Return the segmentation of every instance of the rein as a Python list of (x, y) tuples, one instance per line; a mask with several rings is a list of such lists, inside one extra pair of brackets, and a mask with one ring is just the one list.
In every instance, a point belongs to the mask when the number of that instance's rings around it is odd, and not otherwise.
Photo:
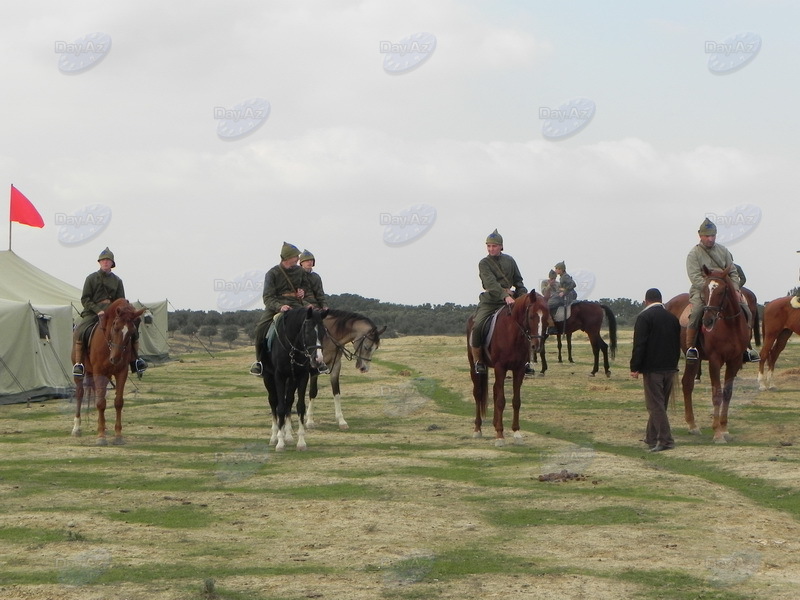
[(352, 361), (354, 357), (364, 361), (371, 362), (371, 358), (363, 356), (359, 354), (366, 339), (370, 339), (373, 343), (376, 341), (368, 336), (376, 330), (375, 326), (367, 333), (354, 339), (351, 343), (354, 345), (355, 351), (351, 351), (343, 344), (333, 337), (326, 327), (322, 326), (326, 335), (337, 349), (348, 361)]
[(305, 361), (299, 361), (295, 359), (295, 355), (299, 354), (305, 357), (310, 364), (311, 358), (311, 350), (315, 350), (322, 347), (318, 345), (308, 347), (303, 344), (303, 349), (294, 345), (298, 340), (303, 341), (302, 339), (305, 332), (305, 324), (308, 319), (304, 319), (294, 341), (289, 340), (286, 334), (286, 325), (283, 318), (279, 321), (283, 326), (283, 336), (289, 347), (289, 349), (278, 334), (276, 339), (284, 349), (288, 350), (291, 365), (304, 365)]
[(717, 281), (721, 283), (725, 286), (719, 306), (713, 306), (707, 304), (703, 306), (703, 311), (710, 311), (714, 313), (713, 321), (715, 322), (719, 319), (734, 319), (743, 313), (740, 305), (738, 311), (731, 315), (725, 315), (721, 314), (724, 309), (724, 305), (725, 301), (728, 297), (729, 286), (727, 284), (724, 279), (716, 277), (708, 277), (709, 280)]

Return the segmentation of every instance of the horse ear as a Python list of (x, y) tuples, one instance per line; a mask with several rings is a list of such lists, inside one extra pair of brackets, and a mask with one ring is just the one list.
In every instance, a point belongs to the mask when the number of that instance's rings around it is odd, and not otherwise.
[(706, 265), (702, 265), (702, 271), (704, 274), (705, 275), (709, 275), (710, 272)]
[(381, 335), (386, 331), (387, 327), (387, 326), (385, 326), (376, 332), (379, 337)]
[(314, 307), (310, 305), (307, 308), (307, 318), (311, 318), (313, 317), (313, 313)]

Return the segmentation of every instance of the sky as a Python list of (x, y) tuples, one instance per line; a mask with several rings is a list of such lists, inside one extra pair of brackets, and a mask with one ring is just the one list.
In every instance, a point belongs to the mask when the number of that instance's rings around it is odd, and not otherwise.
[(167, 298), (171, 309), (232, 310), (260, 308), (264, 272), (277, 263), (284, 240), (313, 253), (328, 294), (350, 293), (398, 304), (475, 304), (481, 290), (477, 264), (486, 255), (485, 238), (496, 228), (532, 290), (560, 260), (578, 282), (580, 297), (642, 300), (648, 287), (659, 287), (666, 299), (689, 290), (684, 261), (706, 216), (718, 224), (718, 241), (729, 248), (761, 303), (784, 295), (798, 284), (797, 191), (800, 187), (797, 105), (800, 5), (792, 0), (589, 1), (407, 0), (70, 1), (33, 0), (0, 7), (0, 99), (0, 184), (17, 187), (43, 215), (43, 229), (11, 223), (11, 248), (18, 256), (80, 288), (105, 246), (112, 250), (129, 299), (147, 302)]

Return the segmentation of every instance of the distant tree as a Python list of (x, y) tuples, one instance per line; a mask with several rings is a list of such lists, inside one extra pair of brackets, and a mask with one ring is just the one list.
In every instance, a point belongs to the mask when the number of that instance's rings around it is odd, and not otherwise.
[(239, 328), (235, 325), (227, 325), (222, 328), (221, 332), (221, 336), (222, 340), (228, 342), (230, 349), (232, 346), (232, 342), (238, 338), (239, 334)]
[(206, 337), (209, 341), (209, 345), (212, 345), (212, 338), (218, 334), (218, 330), (216, 326), (212, 325), (203, 325), (199, 330), (198, 335), (201, 337)]
[(185, 335), (191, 336), (193, 335), (197, 332), (197, 328), (194, 324), (190, 323), (186, 323), (180, 330), (181, 333)]

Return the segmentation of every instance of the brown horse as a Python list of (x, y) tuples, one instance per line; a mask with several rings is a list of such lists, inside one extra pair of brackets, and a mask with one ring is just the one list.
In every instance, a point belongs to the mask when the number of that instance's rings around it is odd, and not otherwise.
[[(699, 360), (686, 362), (682, 379), (685, 417), (690, 433), (699, 434), (700, 430), (696, 424), (693, 411), (692, 398), (696, 374), (702, 360), (707, 360), (712, 391), (714, 442), (726, 443), (730, 437), (727, 426), (729, 405), (732, 397), (734, 380), (743, 363), (743, 354), (749, 343), (750, 331), (746, 316), (741, 307), (735, 285), (729, 276), (733, 265), (723, 270), (703, 268), (704, 284), (701, 293), (703, 308), (701, 320), (700, 339), (698, 346)], [(688, 294), (680, 294), (665, 305), (668, 310), (680, 318), (688, 302)], [(682, 335), (682, 350), (687, 350), (685, 335)], [(725, 366), (724, 384), (721, 377), (723, 365)]]
[[(519, 431), (519, 414), (521, 403), (521, 386), (525, 376), (525, 368), (532, 352), (538, 351), (543, 338), (549, 315), (546, 303), (541, 295), (533, 291), (518, 298), (512, 308), (501, 308), (497, 314), (496, 321), (491, 339), (483, 349), (486, 367), (494, 367), (494, 380), (493, 393), (494, 407), (493, 422), (496, 434), (495, 445), (499, 447), (504, 445), (503, 411), (506, 403), (504, 386), (507, 372), (512, 371), (513, 395), (512, 399), (513, 415), (512, 429), (516, 443), (521, 443), (522, 436)], [(470, 317), (467, 324), (467, 351), (473, 387), (473, 394), (476, 405), (476, 413), (473, 437), (479, 439), (482, 435), (481, 426), (487, 410), (488, 386), (488, 373), (480, 375), (475, 373), (474, 360), (470, 351), (470, 336), (474, 319)]]
[(779, 356), (785, 347), (793, 332), (800, 334), (800, 309), (792, 305), (793, 296), (787, 296), (769, 302), (764, 306), (763, 325), (763, 344), (760, 355), (758, 382), (760, 391), (777, 389), (774, 383), (774, 367)]
[(118, 299), (109, 306), (91, 333), (84, 363), (85, 367), (85, 377), (76, 377), (76, 411), (72, 433), (73, 436), (81, 436), (81, 404), (86, 389), (88, 399), (94, 398), (98, 415), (97, 430), (97, 445), (107, 445), (105, 412), (107, 387), (112, 378), (115, 391), (114, 406), (116, 413), (114, 445), (124, 444), (122, 433), (122, 411), (124, 402), (123, 394), (132, 353), (132, 336), (145, 309), (136, 310), (126, 299)]
[[(615, 316), (610, 307), (591, 301), (576, 301), (569, 306), (571, 313), (567, 320), (556, 323), (557, 334), (558, 362), (562, 363), (562, 334), (566, 337), (568, 356), (568, 362), (573, 363), (571, 338), (573, 333), (580, 330), (585, 332), (589, 338), (594, 358), (593, 369), (589, 376), (594, 377), (599, 370), (599, 353), (603, 353), (604, 371), (606, 376), (610, 378), (609, 349), (612, 359), (615, 358), (617, 346), (617, 325)], [(539, 355), (541, 362), (541, 376), (547, 371), (547, 364), (545, 352), (546, 337), (541, 344)], [(608, 322), (610, 345), (603, 340), (601, 333), (604, 315)]]

